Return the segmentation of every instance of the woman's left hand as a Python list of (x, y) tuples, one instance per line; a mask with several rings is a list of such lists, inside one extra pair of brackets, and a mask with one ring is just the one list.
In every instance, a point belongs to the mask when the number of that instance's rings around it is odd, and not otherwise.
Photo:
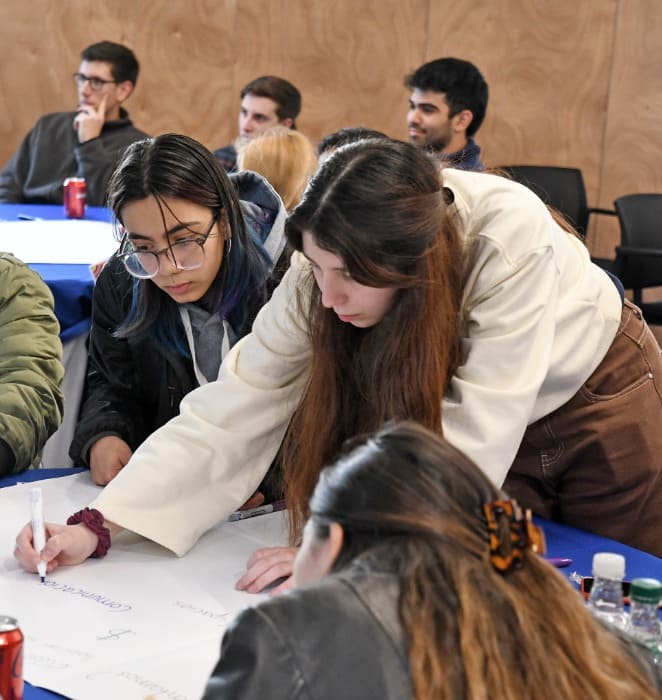
[(291, 547), (270, 547), (258, 549), (252, 554), (247, 563), (247, 571), (239, 580), (236, 585), (236, 589), (254, 593), (260, 592), (266, 587), (280, 579), (285, 578), (283, 582), (268, 592), (272, 595), (279, 593), (292, 587), (292, 576), (294, 560), (297, 552), (297, 548)]

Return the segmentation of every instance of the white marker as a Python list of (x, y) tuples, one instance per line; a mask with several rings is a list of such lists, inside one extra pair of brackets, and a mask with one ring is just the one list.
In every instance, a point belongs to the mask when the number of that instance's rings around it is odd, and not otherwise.
[[(33, 535), (33, 543), (34, 549), (40, 553), (45, 545), (45, 528), (43, 515), (42, 492), (40, 487), (35, 487), (31, 489), (31, 520)], [(45, 581), (47, 563), (41, 559), (36, 567), (42, 583)]]

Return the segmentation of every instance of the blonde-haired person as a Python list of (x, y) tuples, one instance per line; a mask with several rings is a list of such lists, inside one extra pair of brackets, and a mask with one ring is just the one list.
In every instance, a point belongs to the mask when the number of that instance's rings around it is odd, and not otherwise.
[(297, 589), (243, 612), (225, 634), (220, 657), (203, 700), (314, 698), (321, 700), (356, 698), (363, 700), (507, 698), (511, 700), (545, 700), (550, 697), (648, 700), (656, 697), (661, 677), (648, 651), (624, 636), (616, 637), (593, 618), (569, 583), (536, 553), (545, 549), (537, 527), (465, 456), (439, 436), (413, 422), (391, 425), (355, 443), (353, 449), (323, 471), (310, 502), (309, 517), (293, 572)]
[(307, 184), (317, 167), (317, 157), (314, 148), (309, 139), (297, 131), (282, 127), (275, 127), (249, 141), (241, 148), (238, 158), (238, 166), (240, 170), (251, 170), (265, 177), (281, 197), (287, 210), (293, 209), (299, 202)]

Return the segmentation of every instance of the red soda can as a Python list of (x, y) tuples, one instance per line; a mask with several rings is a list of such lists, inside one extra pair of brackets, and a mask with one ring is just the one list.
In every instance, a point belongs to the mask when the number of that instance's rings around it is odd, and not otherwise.
[(84, 178), (75, 178), (66, 178), (63, 184), (64, 192), (64, 212), (67, 218), (83, 218), (86, 210), (86, 182)]
[(22, 672), (23, 658), (23, 635), (16, 620), (11, 617), (0, 615), (0, 697), (4, 700), (23, 700), (23, 676)]

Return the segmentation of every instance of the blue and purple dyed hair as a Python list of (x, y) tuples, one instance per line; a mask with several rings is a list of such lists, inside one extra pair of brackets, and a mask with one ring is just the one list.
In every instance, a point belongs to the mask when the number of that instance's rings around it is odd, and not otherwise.
[[(227, 221), (227, 234), (224, 257), (218, 273), (203, 300), (204, 305), (217, 313), (238, 332), (246, 321), (249, 311), (263, 294), (266, 302), (266, 286), (271, 267), (268, 255), (246, 226), (235, 189), (214, 155), (198, 142), (183, 135), (165, 134), (137, 142), (128, 147), (110, 182), (108, 201), (117, 221), (122, 224), (122, 208), (130, 202), (154, 196), (162, 210), (167, 209), (164, 197), (181, 199), (209, 208), (218, 218)], [(123, 324), (116, 331), (117, 337), (128, 338), (150, 337), (187, 357), (189, 353), (181, 328), (177, 303), (151, 281), (133, 278), (133, 291), (129, 313)]]

